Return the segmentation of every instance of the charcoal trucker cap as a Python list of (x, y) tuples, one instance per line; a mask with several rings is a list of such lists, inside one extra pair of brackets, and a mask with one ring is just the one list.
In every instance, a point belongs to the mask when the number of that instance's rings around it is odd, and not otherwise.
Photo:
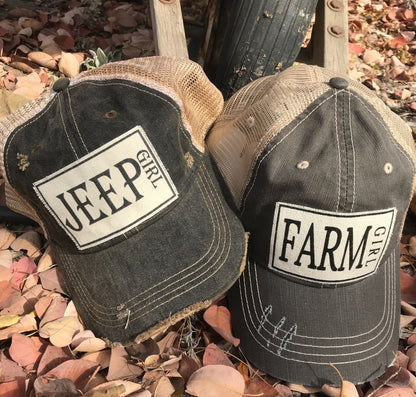
[(0, 123), (2, 171), (6, 179), (7, 203), (13, 209), (37, 220), (46, 231), (54, 258), (63, 273), (68, 292), (86, 326), (99, 336), (113, 342), (127, 343), (142, 340), (200, 309), (208, 306), (212, 300), (223, 294), (237, 279), (245, 262), (245, 233), (240, 221), (226, 201), (224, 186), (220, 186), (204, 143), (205, 134), (223, 107), (222, 96), (206, 77), (200, 66), (189, 60), (164, 57), (148, 57), (108, 64), (82, 73), (73, 79), (57, 80), (52, 91), (22, 108)]
[(399, 239), (413, 188), (415, 157), (412, 137), (408, 126), (387, 108), (374, 94), (357, 82), (315, 66), (299, 65), (290, 68), (278, 75), (265, 77), (247, 85), (228, 100), (208, 137), (208, 145), (231, 191), (249, 237), (247, 266), (239, 280), (229, 293), (230, 308), (235, 332), (240, 339), (242, 352), (258, 368), (282, 380), (308, 385), (339, 384), (340, 378), (330, 363), (336, 367), (345, 379), (357, 384), (378, 377), (393, 361), (399, 338)]

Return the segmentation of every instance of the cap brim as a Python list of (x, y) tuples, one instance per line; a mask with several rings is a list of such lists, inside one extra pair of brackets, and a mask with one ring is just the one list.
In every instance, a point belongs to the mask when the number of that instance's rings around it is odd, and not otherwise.
[(225, 292), (236, 280), (242, 271), (245, 255), (245, 236), (241, 223), (226, 202), (213, 170), (210, 158), (206, 154), (192, 182), (169, 212), (146, 228), (144, 233), (140, 231), (120, 243), (96, 253), (71, 255), (57, 246), (52, 246), (56, 260), (62, 269), (68, 291), (85, 325), (97, 335), (113, 342), (127, 343), (134, 340), (138, 342), (184, 317), (209, 305), (211, 301)]
[(394, 351), (398, 348), (400, 306), (398, 297), (400, 293), (398, 270), (399, 251), (393, 247), (390, 254), (374, 275), (356, 283), (332, 288), (322, 288), (298, 283), (282, 277), (250, 261), (238, 282), (230, 291), (228, 295), (234, 328), (241, 341), (241, 347), (246, 357), (256, 366), (279, 379), (311, 386), (321, 386), (327, 384), (339, 385), (341, 380), (336, 371), (330, 364), (334, 365), (345, 379), (357, 384), (366, 382), (382, 374), (394, 360)]

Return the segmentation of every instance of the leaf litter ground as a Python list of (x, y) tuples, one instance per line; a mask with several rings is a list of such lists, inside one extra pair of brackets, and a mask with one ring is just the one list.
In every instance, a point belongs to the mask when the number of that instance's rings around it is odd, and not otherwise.
[[(0, 227), (0, 396), (137, 396), (142, 397), (187, 396), (220, 397), (245, 396), (284, 397), (312, 394), (340, 395), (341, 389), (327, 386), (317, 389), (281, 382), (266, 375), (246, 361), (238, 348), (239, 340), (233, 336), (225, 297), (205, 311), (184, 320), (146, 341), (129, 347), (110, 347), (83, 326), (71, 301), (64, 291), (58, 265), (49, 256), (48, 242), (38, 227), (4, 222)], [(85, 0), (73, 1), (48, 0), (24, 1), (0, 0), (0, 119), (48, 89), (61, 76), (73, 76), (84, 70), (115, 60), (154, 55), (150, 17), (146, 1)], [(416, 132), (416, 39), (416, 13), (413, 1), (349, 0), (349, 37), (350, 75), (370, 88)], [(401, 241), (402, 332), (394, 366), (378, 379), (363, 385), (354, 385), (340, 377), (343, 395), (349, 397), (414, 396), (416, 389), (416, 215), (412, 204)], [(202, 22), (207, 1), (182, 0), (184, 19), (198, 24)]]

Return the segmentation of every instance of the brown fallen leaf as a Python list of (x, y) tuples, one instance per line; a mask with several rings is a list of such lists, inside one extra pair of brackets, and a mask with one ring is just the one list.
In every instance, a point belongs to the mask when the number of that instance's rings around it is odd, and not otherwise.
[(84, 330), (75, 335), (71, 342), (71, 346), (74, 352), (97, 352), (106, 348), (106, 344), (104, 340), (95, 337), (92, 331), (88, 330)]
[(250, 379), (246, 384), (245, 393), (244, 391), (244, 396), (254, 396), (271, 397), (275, 397), (280, 396), (279, 392), (272, 386), (266, 382), (262, 380), (256, 379)]
[[(10, 269), (12, 273), (12, 277), (14, 284), (22, 288), (28, 276), (36, 273), (37, 269), (35, 262), (30, 257), (24, 257), (19, 260), (13, 263)], [(38, 280), (38, 276), (35, 274), (36, 280)]]
[(73, 382), (69, 379), (64, 378), (62, 379), (56, 379), (49, 377), (41, 376), (36, 378), (34, 382), (34, 389), (37, 396), (55, 396), (76, 397), (80, 396), (80, 394)]
[(416, 278), (412, 276), (403, 269), (400, 269), (400, 278), (401, 296), (404, 301), (410, 304), (416, 304)]
[(87, 353), (82, 356), (83, 359), (93, 362), (99, 365), (101, 369), (105, 369), (109, 367), (110, 363), (111, 354), (111, 350), (109, 349), (104, 349), (106, 350), (96, 351), (98, 352)]
[(158, 380), (153, 396), (156, 397), (164, 397), (171, 396), (175, 391), (175, 389), (167, 376), (163, 376)]
[(384, 386), (374, 392), (370, 391), (369, 390), (369, 394), (371, 394), (371, 397), (414, 397), (415, 395), (412, 389), (408, 387), (402, 388), (395, 388), (387, 386)]
[(43, 354), (42, 355), (37, 368), (37, 375), (39, 376), (43, 375), (47, 373), (65, 361), (73, 359), (74, 357), (69, 348), (65, 347), (59, 347), (48, 344)]
[[(25, 251), (29, 257), (34, 258), (38, 258), (41, 254), (41, 249), (43, 244), (42, 239), (39, 233), (35, 231), (31, 230), (22, 234), (14, 240), (10, 246), (13, 250), (18, 251)], [(32, 75), (19, 77), (16, 86), (15, 93), (21, 88), (26, 87), (31, 89), (36, 90), (36, 98), (44, 89), (44, 84), (40, 83), (40, 79), (37, 73), (33, 73)], [(34, 88), (38, 83), (40, 88)]]
[(83, 330), (83, 326), (79, 321), (77, 317), (69, 316), (67, 317), (62, 317), (52, 321), (45, 323), (39, 330), (39, 335), (44, 338), (49, 338), (49, 341), (54, 345), (60, 347), (69, 346), (75, 334)]
[(97, 364), (83, 359), (76, 359), (72, 360), (67, 360), (63, 362), (48, 372), (44, 376), (45, 378), (70, 379), (75, 385), (78, 389), (82, 390), (87, 383), (89, 378), (95, 370), (97, 368)]
[(123, 346), (118, 346), (111, 349), (111, 355), (108, 372), (107, 379), (108, 380), (124, 379), (129, 380), (135, 379), (143, 373), (143, 369), (136, 365), (129, 363), (130, 359), (128, 354)]
[(35, 52), (30, 52), (28, 55), (28, 59), (33, 62), (52, 70), (56, 70), (58, 69), (56, 60), (50, 55), (44, 52), (38, 51), (33, 51)]
[(235, 346), (239, 346), (240, 340), (232, 335), (231, 324), (231, 316), (229, 310), (224, 306), (211, 305), (204, 313), (203, 316), (204, 320), (220, 335), (227, 341), (231, 343)]
[(215, 397), (221, 396), (234, 397), (240, 397), (244, 395), (245, 383), (243, 376), (236, 369), (223, 365), (209, 365), (199, 369), (192, 374), (189, 379), (186, 386), (186, 392), (194, 396)]
[(234, 367), (231, 361), (226, 355), (216, 344), (212, 343), (207, 346), (206, 346), (203, 357), (203, 366), (210, 365), (219, 365), (217, 364), (224, 365)]
[(38, 337), (30, 337), (17, 333), (13, 335), (12, 334), (11, 343), (9, 350), (10, 357), (16, 362), (23, 367), (30, 370), (34, 367), (35, 363), (39, 360), (43, 352), (46, 348), (46, 341), (42, 340)]
[(58, 64), (59, 71), (63, 73), (64, 75), (68, 77), (72, 77), (76, 76), (79, 72), (80, 68), (80, 64), (77, 58), (71, 53), (63, 52)]
[(24, 369), (14, 361), (13, 361), (6, 357), (3, 351), (0, 354), (0, 383), (2, 383), (20, 379), (25, 379), (26, 373)]
[(15, 397), (20, 397), (25, 396), (26, 387), (25, 384), (25, 379), (18, 379), (20, 380), (16, 380), (0, 384), (0, 396)]
[(330, 364), (335, 370), (338, 374), (340, 378), (341, 382), (341, 387), (339, 388), (335, 387), (325, 384), (322, 386), (321, 391), (330, 397), (359, 397), (359, 395), (356, 387), (353, 383), (344, 380), (340, 372), (334, 365), (330, 363)]
[(152, 397), (150, 392), (146, 391), (140, 391), (142, 386), (138, 383), (122, 380), (117, 380), (101, 384), (88, 391), (84, 396), (87, 397), (104, 397), (102, 396), (111, 397), (124, 397), (136, 392), (139, 392), (134, 394), (135, 397)]
[(20, 319), (19, 322), (7, 328), (3, 329), (0, 330), (0, 340), (5, 340), (9, 338), (14, 334), (17, 333), (21, 333), (33, 331), (37, 330), (37, 323), (34, 316), (31, 314), (27, 314)]

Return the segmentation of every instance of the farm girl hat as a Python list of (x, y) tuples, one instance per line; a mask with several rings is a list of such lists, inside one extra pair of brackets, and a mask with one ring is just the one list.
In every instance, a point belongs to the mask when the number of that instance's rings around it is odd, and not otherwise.
[(331, 363), (351, 382), (360, 383), (378, 377), (393, 361), (399, 338), (399, 239), (412, 192), (415, 167), (415, 153), (409, 128), (370, 91), (358, 83), (318, 67), (302, 65), (292, 67), (277, 75), (259, 79), (240, 90), (226, 103), (208, 138), (208, 145), (231, 191), (249, 237), (247, 267), (229, 294), (230, 308), (235, 332), (240, 339), (242, 352), (255, 366), (282, 380), (316, 386), (339, 383), (339, 377)]
[(208, 305), (235, 282), (241, 272), (245, 254), (245, 234), (240, 221), (228, 205), (204, 147), (204, 136), (223, 106), (222, 96), (204, 74), (200, 66), (188, 60), (160, 57), (149, 57), (109, 64), (82, 73), (73, 79), (58, 80), (48, 95), (32, 102), (4, 120), (0, 125), (2, 172), (6, 180), (8, 204), (12, 209), (29, 215), (40, 223), (47, 232), (54, 259), (62, 269), (68, 292), (86, 326), (98, 335), (111, 341), (124, 343), (144, 340), (153, 333)]

